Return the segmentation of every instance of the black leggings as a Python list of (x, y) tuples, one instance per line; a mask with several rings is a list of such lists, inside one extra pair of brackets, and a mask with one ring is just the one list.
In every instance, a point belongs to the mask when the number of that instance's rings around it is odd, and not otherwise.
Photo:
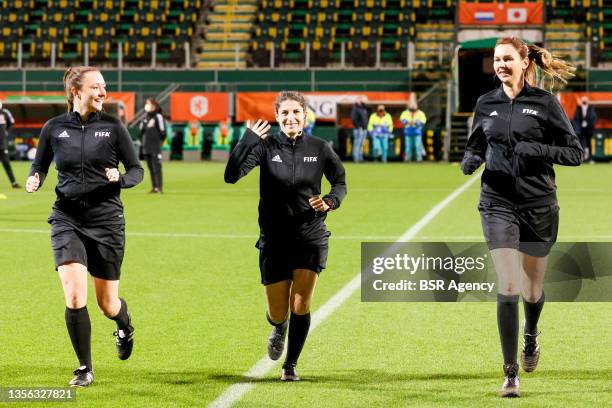
[(11, 183), (11, 184), (15, 184), (16, 182), (14, 174), (11, 167), (8, 155), (8, 151), (4, 148), (0, 148), (0, 160)]
[(153, 188), (162, 189), (162, 179), (161, 152), (159, 155), (151, 154), (146, 154), (145, 157), (149, 171), (151, 175), (151, 180)]

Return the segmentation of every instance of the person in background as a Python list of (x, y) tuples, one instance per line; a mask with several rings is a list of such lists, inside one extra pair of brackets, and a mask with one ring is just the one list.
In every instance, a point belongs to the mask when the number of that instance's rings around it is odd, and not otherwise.
[(351, 111), (351, 118), (354, 129), (353, 130), (353, 139), (352, 156), (354, 162), (361, 162), (364, 160), (363, 155), (363, 149), (365, 140), (367, 135), (368, 117), (368, 112), (365, 104), (366, 100), (365, 96), (361, 96), (356, 99)]
[(597, 117), (594, 107), (589, 104), (589, 100), (587, 96), (582, 96), (580, 102), (577, 106), (572, 122), (575, 131), (580, 140), (582, 146), (585, 152), (585, 160), (591, 159), (591, 163), (593, 162), (592, 158), (593, 154), (591, 147), (591, 141), (594, 130)]
[(306, 113), (306, 119), (304, 125), (304, 134), (307, 136), (312, 136), (314, 127), (315, 127), (316, 117), (315, 113), (309, 108), (307, 108)]
[(224, 121), (220, 121), (213, 131), (213, 143), (217, 146), (230, 146), (233, 140), (233, 131), (231, 118), (228, 118)]
[(163, 193), (162, 162), (162, 146), (166, 137), (165, 122), (160, 105), (153, 97), (146, 100), (145, 107), (147, 114), (140, 124), (140, 128), (142, 143), (142, 151), (151, 175), (152, 185), (152, 189), (149, 193)]
[(426, 121), (426, 116), (424, 112), (418, 109), (416, 101), (410, 101), (407, 110), (403, 111), (400, 117), (400, 121), (404, 126), (405, 150), (404, 161), (412, 161), (413, 154), (416, 161), (422, 161), (422, 154), (423, 150), (422, 141), (422, 131)]
[(20, 185), (16, 181), (10, 162), (8, 154), (8, 131), (13, 125), (15, 121), (10, 111), (2, 107), (2, 103), (0, 100), (0, 159), (11, 184), (12, 188), (20, 188)]
[(378, 105), (376, 112), (371, 114), (368, 123), (368, 129), (373, 139), (373, 144), (374, 158), (380, 157), (382, 162), (387, 162), (389, 139), (393, 137), (393, 121), (391, 115), (385, 111), (385, 105)]

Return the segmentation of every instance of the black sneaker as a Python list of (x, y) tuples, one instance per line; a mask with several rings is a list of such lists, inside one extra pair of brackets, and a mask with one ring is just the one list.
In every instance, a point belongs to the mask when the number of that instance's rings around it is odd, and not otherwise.
[(539, 332), (534, 335), (526, 334), (523, 335), (523, 349), (521, 355), (521, 361), (522, 367), (525, 372), (531, 372), (535, 370), (539, 361), (540, 353), (540, 349), (538, 341), (538, 335), (540, 334)]
[(15, 189), (19, 189), (21, 188), (20, 184), (16, 183), (18, 182), (14, 182), (12, 183), (11, 184), (12, 188)]
[(274, 326), (272, 331), (268, 339), (268, 355), (271, 360), (278, 360), (281, 356), (284, 350), (285, 339), (287, 331), (288, 325), (288, 319), (282, 325), (278, 326)]
[(127, 360), (130, 356), (132, 352), (134, 340), (133, 341), (135, 329), (130, 325), (128, 329), (126, 330), (117, 329), (113, 334), (116, 338), (116, 346), (117, 352), (119, 359), (123, 360)]
[(297, 373), (296, 368), (296, 364), (294, 363), (285, 363), (282, 368), (281, 379), (283, 381), (300, 381), (300, 378)]
[(85, 366), (82, 366), (78, 368), (72, 373), (76, 376), (68, 383), (72, 387), (86, 387), (92, 384), (94, 380), (94, 376), (93, 371)]
[(503, 367), (505, 377), (503, 385), (500, 391), (500, 397), (519, 397), (520, 395), (519, 390), (518, 363), (514, 363), (512, 364), (505, 364)]

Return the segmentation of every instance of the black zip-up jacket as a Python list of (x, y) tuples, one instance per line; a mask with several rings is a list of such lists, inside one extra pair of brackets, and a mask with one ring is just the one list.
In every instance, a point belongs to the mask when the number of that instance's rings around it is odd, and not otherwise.
[(261, 235), (257, 247), (286, 244), (290, 242), (311, 243), (315, 244), (323, 241), (329, 236), (324, 223), (327, 214), (314, 211), (309, 203), (308, 199), (321, 194), (321, 182), (323, 174), (331, 184), (331, 192), (323, 197), (332, 209), (337, 209), (346, 194), (345, 171), (339, 158), (327, 142), (316, 137), (299, 136), (293, 141), (283, 133), (272, 134), (263, 140), (248, 128), (244, 136), (231, 153), (225, 172), (225, 182), (234, 183), (247, 174), (257, 165), (261, 166), (260, 175), (259, 224)]
[[(51, 118), (44, 126), (41, 132), (35, 159), (31, 167), (30, 176), (37, 172), (41, 181), (40, 188), (43, 183), (54, 155), (58, 174), (58, 182), (56, 189), (57, 199), (53, 207), (54, 211), (49, 219), (66, 219), (87, 226), (106, 224), (124, 224), (123, 207), (120, 197), (120, 189), (133, 187), (142, 181), (144, 172), (136, 155), (131, 139), (125, 126), (116, 118), (101, 112), (91, 113), (86, 123), (82, 122), (80, 115), (76, 112), (71, 112)], [(105, 168), (119, 168), (119, 162), (123, 163), (126, 171), (120, 178), (119, 182), (109, 182), (106, 176)]]
[(356, 129), (367, 129), (369, 118), (368, 112), (366, 107), (362, 104), (356, 104), (352, 107), (351, 114), (351, 118), (353, 125)]
[(10, 112), (6, 109), (2, 108), (0, 111), (0, 149), (4, 150), (7, 148), (8, 130), (12, 127), (14, 123), (14, 119)]
[(157, 155), (161, 153), (162, 145), (166, 137), (165, 122), (162, 114), (158, 112), (148, 112), (145, 118), (141, 122), (139, 127), (141, 134), (143, 154), (148, 154)]
[(579, 166), (583, 157), (583, 151), (571, 125), (557, 98), (549, 92), (526, 84), (521, 92), (512, 101), (505, 93), (501, 87), (482, 95), (477, 101), (472, 130), (465, 150), (481, 157), (486, 163), (481, 182), (481, 202), (503, 203), (516, 208), (531, 208), (556, 203), (556, 188), (553, 164)]

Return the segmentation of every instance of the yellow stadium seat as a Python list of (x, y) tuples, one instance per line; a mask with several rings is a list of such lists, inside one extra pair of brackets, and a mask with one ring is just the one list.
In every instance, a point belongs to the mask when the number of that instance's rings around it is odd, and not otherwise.
[(98, 53), (98, 43), (94, 41), (90, 41), (92, 42), (89, 42), (89, 57), (95, 57)]
[(141, 58), (144, 57), (145, 53), (145, 43), (142, 41), (138, 41), (136, 45), (136, 56), (137, 58)]

